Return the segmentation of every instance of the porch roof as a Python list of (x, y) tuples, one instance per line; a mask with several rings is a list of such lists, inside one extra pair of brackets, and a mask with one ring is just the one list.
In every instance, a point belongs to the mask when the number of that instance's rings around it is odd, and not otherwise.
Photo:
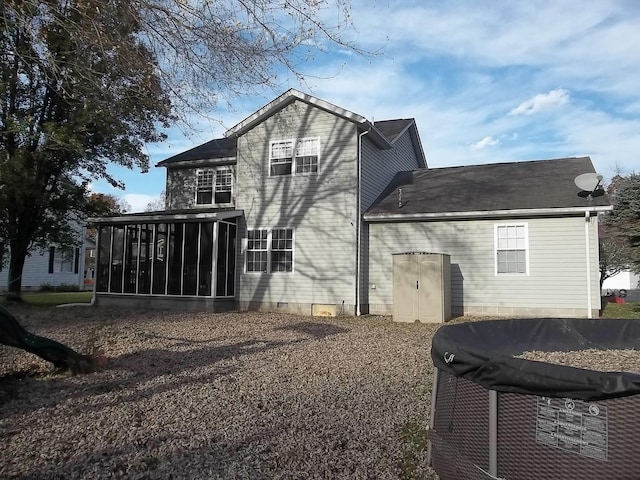
[(159, 223), (181, 221), (192, 221), (221, 220), (238, 217), (244, 215), (244, 211), (235, 209), (217, 209), (205, 209), (193, 210), (193, 209), (157, 211), (151, 212), (143, 212), (102, 217), (97, 217), (89, 218), (88, 221), (95, 224), (118, 224), (145, 223)]

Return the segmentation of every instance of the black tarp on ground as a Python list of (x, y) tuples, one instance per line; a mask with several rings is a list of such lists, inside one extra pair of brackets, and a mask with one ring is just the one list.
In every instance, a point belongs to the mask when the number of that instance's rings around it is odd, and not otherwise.
[(606, 350), (613, 349), (640, 349), (640, 319), (551, 319), (545, 318), (483, 321), (444, 325), (434, 335), (431, 354), (435, 367), (458, 377), (463, 377), (488, 389), (497, 391), (555, 397), (567, 397), (584, 400), (595, 400), (622, 397), (640, 393), (640, 375), (622, 372), (603, 372), (514, 358), (527, 351), (572, 351), (590, 349)]

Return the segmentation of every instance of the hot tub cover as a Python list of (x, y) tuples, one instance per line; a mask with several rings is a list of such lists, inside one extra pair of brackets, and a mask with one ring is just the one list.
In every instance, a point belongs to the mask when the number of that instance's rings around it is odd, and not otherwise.
[(640, 375), (626, 372), (603, 372), (522, 359), (514, 357), (528, 351), (572, 351), (588, 349), (640, 349), (640, 319), (553, 319), (545, 318), (483, 321), (444, 325), (433, 336), (431, 355), (435, 366), (457, 377), (463, 377), (491, 390), (554, 397), (567, 397), (585, 400), (609, 399), (640, 393)]

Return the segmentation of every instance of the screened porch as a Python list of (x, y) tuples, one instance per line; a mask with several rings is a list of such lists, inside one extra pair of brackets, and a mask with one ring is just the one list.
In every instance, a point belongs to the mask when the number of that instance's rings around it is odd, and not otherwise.
[(235, 277), (238, 211), (210, 214), (172, 215), (130, 215), (119, 217), (94, 219), (98, 229), (95, 286), (96, 297), (118, 296), (155, 297), (183, 297), (233, 300), (235, 295)]

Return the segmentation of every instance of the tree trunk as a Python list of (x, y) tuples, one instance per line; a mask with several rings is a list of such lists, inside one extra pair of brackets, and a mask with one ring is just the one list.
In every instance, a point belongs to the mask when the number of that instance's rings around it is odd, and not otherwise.
[(8, 273), (8, 291), (7, 300), (21, 301), (22, 276), (27, 253), (27, 249), (16, 241), (10, 241), (10, 257)]
[(23, 328), (12, 314), (0, 305), (0, 344), (2, 344), (21, 349), (34, 354), (52, 363), (56, 369), (64, 369), (69, 370), (74, 373), (88, 373), (96, 370), (101, 364), (99, 357), (95, 357), (88, 355), (83, 355), (60, 343), (50, 339), (32, 334)]

